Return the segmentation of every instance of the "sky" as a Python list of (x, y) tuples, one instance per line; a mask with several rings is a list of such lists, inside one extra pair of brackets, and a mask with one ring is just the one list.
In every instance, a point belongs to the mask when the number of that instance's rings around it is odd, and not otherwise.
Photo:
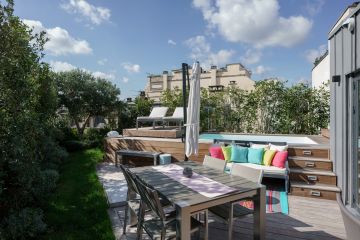
[(49, 63), (54, 71), (63, 71), (79, 68), (92, 72), (94, 76), (105, 78), (114, 83), (121, 91), (121, 99), (136, 96), (145, 88), (148, 74), (160, 74), (165, 70), (169, 71), (181, 68), (181, 63), (185, 62), (191, 64), (197, 59), (205, 70), (213, 64), (223, 68), (226, 64), (239, 62), (252, 71), (252, 79), (257, 80), (276, 77), (288, 81), (288, 85), (311, 81), (311, 71), (314, 59), (327, 51), (327, 34), (342, 13), (353, 1), (343, 0), (150, 0), (15, 0), (15, 13), (29, 26), (34, 28), (34, 32), (45, 30), (49, 39), (45, 46), (45, 56), (44, 61)]

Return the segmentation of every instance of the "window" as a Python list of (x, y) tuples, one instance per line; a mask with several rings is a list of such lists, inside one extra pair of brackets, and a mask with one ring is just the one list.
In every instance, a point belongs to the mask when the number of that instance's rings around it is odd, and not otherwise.
[(354, 196), (355, 194), (357, 208), (360, 209), (360, 188), (359, 184), (360, 178), (360, 166), (359, 168), (360, 160), (360, 153), (359, 155), (360, 147), (360, 113), (359, 109), (360, 103), (360, 79), (358, 79), (357, 82), (357, 92), (356, 90), (357, 99), (356, 103), (358, 108), (357, 114), (356, 119), (357, 124), (356, 125), (357, 129), (356, 134), (356, 144), (357, 142), (356, 148), (355, 161), (354, 165), (355, 173), (355, 191)]
[(351, 191), (351, 201), (352, 205), (355, 209), (360, 210), (360, 182), (359, 184), (360, 178), (360, 138), (360, 79), (358, 78), (353, 81), (353, 106), (352, 113), (353, 135), (352, 133), (353, 138), (352, 151), (353, 155), (351, 165), (352, 172)]

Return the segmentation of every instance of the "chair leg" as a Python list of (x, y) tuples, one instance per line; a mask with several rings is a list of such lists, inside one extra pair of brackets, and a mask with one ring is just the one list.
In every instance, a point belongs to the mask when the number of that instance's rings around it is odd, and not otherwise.
[(204, 239), (207, 240), (208, 240), (208, 210), (205, 210), (204, 213)]
[(129, 207), (128, 209), (128, 204), (126, 204), (125, 209), (124, 215), (123, 226), (123, 235), (126, 235), (126, 230), (128, 219), (128, 213)]
[(136, 120), (136, 128), (138, 131), (138, 120)]
[(166, 227), (164, 226), (161, 233), (161, 240), (165, 240), (166, 236)]
[(231, 202), (230, 207), (229, 215), (228, 224), (228, 240), (232, 240), (233, 228), (233, 205)]
[(142, 237), (142, 226), (144, 218), (145, 211), (144, 207), (142, 203), (140, 203), (140, 207), (138, 215), (137, 233), (137, 235), (136, 240), (140, 240)]

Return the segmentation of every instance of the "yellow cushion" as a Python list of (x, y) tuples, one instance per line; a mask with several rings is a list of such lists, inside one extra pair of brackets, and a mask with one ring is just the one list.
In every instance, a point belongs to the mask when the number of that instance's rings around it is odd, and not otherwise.
[(276, 150), (266, 150), (263, 157), (263, 165), (268, 166), (270, 166), (274, 157), (276, 153)]
[(224, 157), (226, 161), (231, 161), (231, 154), (232, 146), (230, 145), (225, 147), (223, 146), (221, 147), (223, 152)]

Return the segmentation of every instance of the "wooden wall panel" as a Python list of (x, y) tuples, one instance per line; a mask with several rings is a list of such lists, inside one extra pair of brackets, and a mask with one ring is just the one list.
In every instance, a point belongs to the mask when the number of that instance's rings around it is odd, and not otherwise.
[[(159, 152), (168, 153), (172, 155), (172, 161), (180, 161), (184, 160), (184, 143), (171, 141), (142, 140), (136, 139), (111, 138), (105, 138), (104, 142), (105, 156), (105, 161), (115, 162), (115, 151), (122, 149), (127, 149), (143, 151), (152, 151)], [(203, 143), (199, 143), (199, 152), (198, 156), (193, 156), (189, 158), (195, 161), (202, 162), (205, 154), (208, 154), (208, 150), (211, 144)]]

